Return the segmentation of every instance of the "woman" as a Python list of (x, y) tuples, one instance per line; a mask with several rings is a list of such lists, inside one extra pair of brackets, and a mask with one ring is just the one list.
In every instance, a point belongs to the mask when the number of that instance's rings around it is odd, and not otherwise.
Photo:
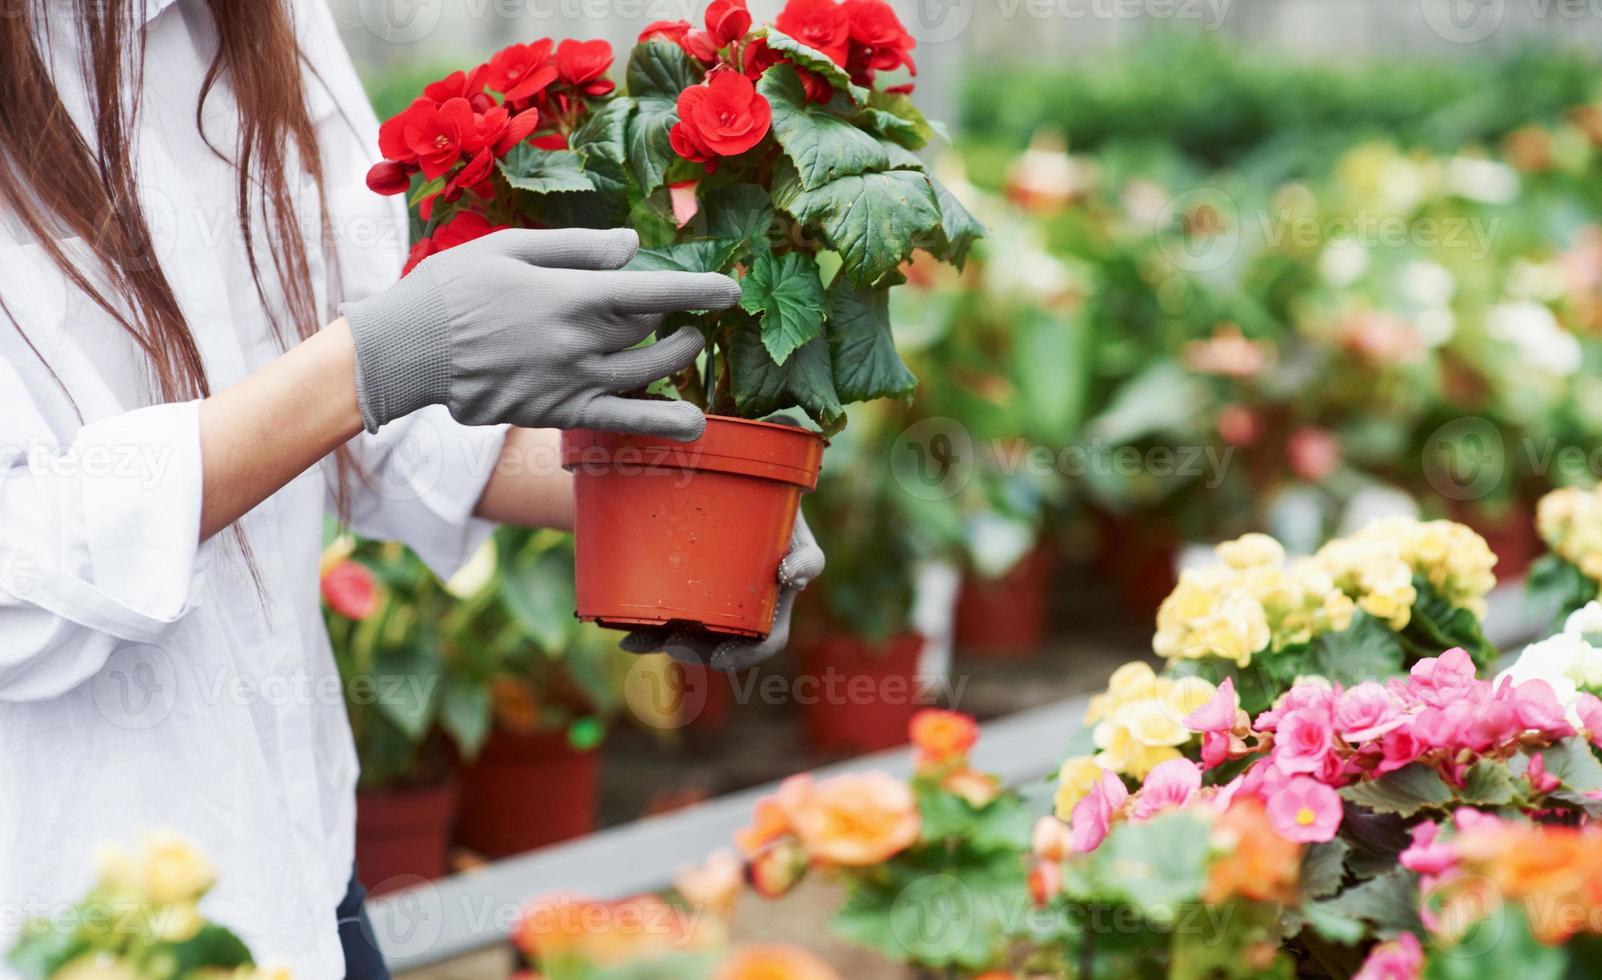
[[(0, 902), (0, 947), (28, 916), (45, 914), (86, 890), (96, 842), (133, 840), (141, 830), (169, 826), (196, 840), (220, 868), (206, 912), (240, 931), (262, 960), (287, 964), (298, 977), (383, 976), (383, 966), (358, 931), (361, 892), (352, 875), (355, 755), (318, 602), (318, 560), (325, 513), (338, 509), (357, 533), (406, 541), (441, 575), (465, 560), (495, 522), (569, 527), (572, 485), (555, 464), (555, 427), (586, 426), (695, 438), (705, 422), (692, 406), (616, 397), (690, 363), (702, 345), (694, 330), (633, 350), (671, 310), (729, 307), (740, 290), (725, 276), (621, 271), (637, 244), (630, 232), (506, 231), (431, 258), (397, 283), (406, 248), (405, 214), (363, 187), (377, 126), (322, 0), (20, 0), (0, 16)], [(766, 646), (711, 649), (697, 637), (673, 638), (722, 665), (751, 661), (783, 641), (783, 623)], [(780, 577), (798, 587), (822, 565), (816, 548), (796, 548)], [(631, 649), (661, 646), (666, 637), (632, 636)]]

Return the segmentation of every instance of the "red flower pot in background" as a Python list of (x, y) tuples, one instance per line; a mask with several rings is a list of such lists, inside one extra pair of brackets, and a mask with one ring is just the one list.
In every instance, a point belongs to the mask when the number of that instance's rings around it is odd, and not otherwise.
[(498, 728), (488, 737), (477, 759), (464, 769), (456, 841), (463, 846), (487, 857), (504, 857), (587, 834), (595, 829), (599, 781), (600, 751), (572, 748), (564, 732), (514, 732)]
[(906, 630), (877, 643), (844, 633), (825, 633), (797, 647), (798, 671), (794, 689), (809, 745), (820, 752), (861, 754), (907, 744), (911, 717), (922, 707), (917, 673), (925, 638)]
[(563, 433), (563, 466), (575, 474), (576, 587), (579, 618), (613, 628), (691, 624), (736, 636), (763, 637), (770, 631), (778, 593), (777, 568), (786, 551), (801, 494), (815, 487), (824, 444), (820, 435), (789, 426), (712, 416), (702, 437), (691, 444), (653, 437), (579, 430)]
[(456, 811), (460, 787), (453, 779), (437, 785), (391, 789), (361, 790), (357, 794), (356, 860), (358, 877), (373, 895), (417, 885), (417, 880), (442, 877), (448, 869), (447, 858), (451, 827)]
[(954, 643), (958, 652), (972, 656), (994, 658), (1023, 658), (1037, 653), (1045, 642), (1054, 556), (1046, 547), (1037, 547), (999, 579), (985, 579), (970, 571), (965, 577), (958, 595), (955, 614)]
[(1544, 553), (1545, 547), (1537, 531), (1534, 504), (1522, 499), (1493, 514), (1469, 502), (1452, 502), (1449, 507), (1449, 517), (1468, 526), (1484, 538), (1498, 560), (1494, 570), (1499, 581), (1506, 582), (1526, 573), (1532, 563)]
[(1102, 514), (1100, 522), (1101, 539), (1098, 569), (1112, 579), (1127, 610), (1142, 618), (1151, 618), (1177, 584), (1176, 567), (1180, 550), (1180, 540), (1176, 531), (1164, 521), (1135, 515)]

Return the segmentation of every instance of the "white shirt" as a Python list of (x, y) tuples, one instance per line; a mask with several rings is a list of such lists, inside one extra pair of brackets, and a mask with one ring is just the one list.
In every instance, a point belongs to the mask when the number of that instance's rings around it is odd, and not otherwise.
[[(334, 468), (314, 467), (243, 519), (261, 581), (258, 589), (230, 531), (196, 546), (202, 489), (197, 402), (155, 405), (145, 359), (112, 320), (69, 286), (41, 249), (0, 212), (0, 296), (40, 355), (0, 313), (0, 910), (0, 949), (8, 949), (23, 917), (59, 911), (91, 886), (96, 842), (133, 842), (142, 828), (171, 827), (192, 838), (218, 865), (221, 879), (202, 910), (240, 933), (262, 961), (288, 965), (299, 979), (343, 976), (334, 912), (352, 870), (356, 757), (319, 604), (319, 557)], [(195, 107), (216, 38), (204, 0), (151, 0), (136, 162), (143, 204), (154, 231), (155, 251), (197, 339), (214, 392), (230, 386), (281, 353), (251, 279), (236, 217), (234, 171), (209, 151), (195, 125)], [(319, 135), (336, 247), (332, 256), (309, 234), (310, 259), (324, 310), (395, 282), (406, 251), (405, 217), (398, 198), (379, 198), (363, 185), (376, 150), (376, 121), (322, 0), (292, 0), (302, 47), (315, 73), (307, 73), (308, 101)], [(469, 516), (501, 448), (505, 430), (461, 428), (442, 410), (427, 410), (353, 441), (350, 448), (369, 479), (354, 485), (353, 527), (366, 536), (404, 540), (443, 575), (470, 555), (489, 528)], [(57, 28), (47, 51), (64, 101), (84, 128), (88, 116), (70, 31)], [(219, 148), (235, 146), (231, 91), (222, 83), (207, 103), (207, 134)], [(312, 179), (291, 175), (305, 213), (317, 214)], [(39, 354), (71, 392), (78, 412), (57, 387)]]

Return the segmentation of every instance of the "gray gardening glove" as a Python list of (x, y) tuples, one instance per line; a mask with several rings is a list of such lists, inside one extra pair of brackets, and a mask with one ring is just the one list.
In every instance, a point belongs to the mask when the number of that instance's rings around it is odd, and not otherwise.
[(638, 250), (638, 236), (632, 231), (504, 230), (429, 257), (395, 285), (367, 299), (341, 306), (355, 339), (357, 400), (368, 431), (430, 404), (445, 404), (455, 419), (470, 426), (507, 422), (524, 427), (587, 428), (694, 439), (705, 429), (704, 413), (687, 402), (622, 398), (618, 395), (669, 375), (692, 363), (705, 343), (699, 331), (685, 328), (648, 347), (632, 349), (659, 327), (666, 314), (683, 310), (725, 309), (738, 301), (742, 290), (734, 280), (716, 273), (621, 271)]
[(759, 641), (725, 639), (704, 633), (658, 629), (636, 631), (628, 634), (619, 644), (625, 651), (639, 654), (664, 651), (675, 660), (686, 663), (708, 665), (715, 669), (729, 671), (745, 669), (767, 659), (784, 648), (788, 641), (793, 604), (797, 594), (821, 573), (825, 566), (825, 555), (814, 539), (802, 513), (798, 510), (788, 553), (780, 563), (777, 575), (781, 588), (775, 611), (772, 630), (766, 639)]

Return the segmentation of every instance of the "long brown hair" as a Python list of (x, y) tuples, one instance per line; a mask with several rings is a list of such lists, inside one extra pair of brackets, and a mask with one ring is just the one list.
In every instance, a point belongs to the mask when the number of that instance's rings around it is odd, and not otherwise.
[[(42, 247), (70, 282), (131, 335), (147, 357), (157, 395), (164, 402), (211, 394), (200, 352), (171, 284), (153, 255), (151, 233), (139, 202), (131, 141), (137, 115), (143, 68), (143, 0), (74, 0), (70, 16), (51, 15), (40, 36), (62, 23), (76, 23), (96, 142), (91, 146), (69, 116), (35, 42), (37, 3), (21, 0), (0, 19), (0, 203)], [(329, 224), (323, 200), (319, 149), (305, 98), (301, 55), (285, 0), (207, 0), (219, 40), (196, 106), (196, 126), (218, 81), (226, 76), (238, 107), (239, 133), (235, 147), (210, 146), (237, 168), (236, 208), (255, 286), (281, 343), (288, 343), (285, 328), (267, 293), (252, 233), (253, 217), (264, 220), (271, 269), (280, 286), (294, 335), (305, 337), (321, 327), (302, 226), (289, 202), (287, 170), (296, 163), (316, 181), (322, 237), (328, 242)], [(76, 235), (90, 244), (102, 268), (104, 289), (65, 255), (57, 239)]]

